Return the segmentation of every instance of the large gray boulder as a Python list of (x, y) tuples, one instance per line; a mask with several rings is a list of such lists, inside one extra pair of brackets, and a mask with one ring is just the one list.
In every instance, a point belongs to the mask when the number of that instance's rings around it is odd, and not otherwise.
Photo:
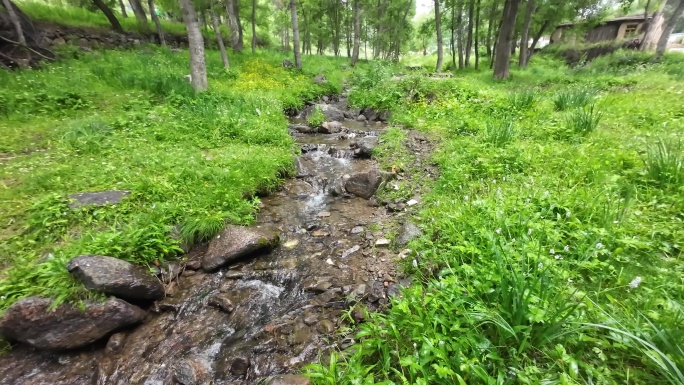
[(378, 137), (370, 136), (368, 137), (359, 138), (350, 145), (354, 151), (354, 156), (360, 158), (371, 158), (373, 150), (377, 147), (378, 143)]
[(418, 237), (423, 234), (421, 230), (414, 224), (410, 222), (405, 222), (399, 229), (396, 240), (396, 244), (399, 246), (404, 246), (414, 239)]
[(368, 171), (352, 174), (349, 179), (346, 180), (345, 184), (345, 188), (348, 193), (352, 194), (365, 199), (368, 199), (374, 195), (384, 180), (388, 178), (389, 174), (381, 171), (375, 168)]
[(165, 294), (164, 286), (158, 279), (142, 269), (130, 263), (113, 257), (93, 255), (81, 255), (71, 260), (66, 266), (67, 270), (81, 281), (87, 288), (125, 299), (142, 300), (155, 300), (163, 298)]
[(342, 124), (338, 121), (331, 121), (327, 122), (324, 122), (321, 126), (318, 131), (321, 133), (326, 134), (332, 134), (339, 133), (342, 129), (343, 128)]
[(314, 176), (316, 175), (316, 167), (314, 163), (309, 159), (302, 157), (296, 157), (295, 162), (296, 178), (302, 178)]
[(220, 267), (240, 259), (260, 250), (271, 248), (278, 244), (278, 234), (260, 229), (239, 226), (229, 225), (218, 235), (210, 242), (208, 249), (202, 259), (202, 266), (205, 271), (213, 271)]
[(52, 299), (37, 297), (27, 297), (13, 304), (5, 313), (0, 322), (0, 334), (9, 340), (26, 343), (36, 348), (51, 350), (62, 350), (73, 349), (85, 346), (106, 336), (112, 332), (127, 326), (141, 322), (145, 316), (145, 311), (120, 299), (110, 299), (103, 303), (86, 302), (84, 310), (71, 304), (62, 304), (51, 310)]
[(327, 121), (336, 121), (340, 122), (345, 120), (345, 115), (343, 111), (333, 106), (326, 104), (317, 104), (316, 106), (321, 110)]

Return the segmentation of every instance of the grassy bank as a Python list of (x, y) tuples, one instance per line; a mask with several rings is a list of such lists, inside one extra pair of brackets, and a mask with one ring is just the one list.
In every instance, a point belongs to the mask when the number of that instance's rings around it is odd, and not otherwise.
[(684, 384), (684, 293), (682, 253), (684, 238), (684, 157), (681, 95), (684, 90), (683, 58), (674, 54), (655, 64), (647, 54), (618, 52), (571, 71), (559, 61), (539, 55), (527, 71), (514, 70), (510, 82), (494, 82), (489, 72), (469, 73), (450, 79), (434, 80), (414, 73), (395, 81), (390, 80), (396, 69), (376, 64), (357, 74), (350, 100), (393, 110), (395, 123), (426, 130), (442, 140), (434, 157), (442, 173), (424, 202), (418, 219), (425, 235), (410, 245), (413, 253), (405, 269), (416, 279), (386, 314), (374, 314), (370, 322), (358, 325), (357, 345), (307, 369), (316, 384), (603, 384)]
[[(305, 58), (306, 73), (282, 69), (280, 55), (233, 55), (231, 70), (223, 70), (218, 53), (208, 52), (209, 92), (195, 96), (184, 77), (188, 72), (188, 55), (150, 46), (140, 51), (64, 52), (68, 58), (40, 69), (0, 73), (4, 91), (0, 97), (0, 202), (0, 313), (16, 300), (29, 295), (44, 295), (62, 300), (83, 298), (89, 294), (63, 269), (66, 260), (83, 253), (110, 255), (149, 267), (181, 254), (180, 245), (205, 240), (217, 233), (227, 222), (249, 224), (259, 206), (259, 194), (273, 190), (290, 171), (296, 150), (288, 133), (284, 110), (302, 107), (304, 100), (340, 91), (343, 62), (330, 58)], [(69, 208), (68, 194), (109, 189), (132, 191), (130, 196), (117, 206)], [(319, 86), (310, 80), (318, 73), (325, 73), (330, 82)]]

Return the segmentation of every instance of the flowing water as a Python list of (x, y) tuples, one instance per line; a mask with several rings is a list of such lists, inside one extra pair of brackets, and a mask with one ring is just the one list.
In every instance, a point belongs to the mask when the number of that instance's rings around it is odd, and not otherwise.
[[(174, 373), (190, 372), (198, 384), (252, 384), (269, 375), (297, 371), (303, 365), (314, 361), (334, 344), (346, 345), (352, 341), (336, 338), (336, 331), (342, 323), (342, 316), (356, 298), (377, 305), (387, 302), (387, 291), (396, 287), (391, 254), (387, 250), (374, 247), (376, 239), (384, 237), (383, 226), (389, 219), (387, 212), (360, 198), (332, 196), (330, 189), (334, 181), (343, 175), (367, 170), (373, 165), (371, 160), (354, 159), (349, 147), (354, 138), (379, 134), (384, 127), (374, 125), (370, 128), (360, 122), (344, 121), (344, 133), (328, 135), (292, 133), (302, 148), (302, 162), (310, 169), (293, 179), (286, 181), (281, 190), (263, 199), (256, 225), (280, 232), (281, 245), (274, 250), (213, 273), (185, 270), (168, 287), (170, 296), (154, 305), (144, 323), (115, 337), (124, 340), (123, 347), (115, 349), (105, 341), (81, 350), (59, 353), (37, 351), (20, 345), (0, 359), (0, 384), (133, 384), (156, 385), (175, 384)], [(208, 305), (209, 298), (218, 294), (229, 297), (235, 309), (228, 313)], [(200, 257), (205, 249), (198, 247), (188, 255), (189, 259)]]

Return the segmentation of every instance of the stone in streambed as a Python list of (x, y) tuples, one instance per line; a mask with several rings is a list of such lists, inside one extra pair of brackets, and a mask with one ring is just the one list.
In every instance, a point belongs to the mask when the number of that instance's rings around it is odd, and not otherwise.
[(313, 176), (316, 174), (315, 166), (312, 161), (303, 157), (296, 157), (295, 162), (296, 178), (303, 178)]
[(418, 237), (423, 234), (421, 230), (414, 224), (410, 222), (406, 222), (399, 228), (398, 235), (395, 243), (399, 246), (404, 246), (414, 239)]
[(307, 378), (303, 376), (297, 375), (278, 375), (271, 378), (265, 385), (311, 385), (311, 381)]
[(278, 234), (261, 229), (229, 225), (218, 235), (210, 242), (208, 249), (202, 258), (202, 266), (205, 271), (213, 271), (224, 265), (231, 263), (258, 251), (272, 248), (278, 244)]
[(375, 193), (384, 180), (390, 176), (385, 173), (377, 169), (371, 169), (370, 171), (357, 173), (353, 174), (345, 183), (345, 187), (346, 191), (361, 198), (368, 199), (375, 194)]
[(332, 134), (339, 133), (342, 129), (342, 125), (343, 124), (338, 121), (327, 121), (329, 122), (324, 122), (319, 129), (319, 132), (325, 134)]
[(58, 350), (74, 349), (85, 346), (106, 336), (112, 332), (127, 326), (141, 322), (145, 316), (145, 311), (120, 299), (111, 299), (103, 303), (87, 302), (84, 310), (70, 304), (62, 304), (51, 310), (52, 299), (37, 297), (29, 297), (20, 300), (12, 305), (5, 313), (0, 322), (0, 334), (9, 340), (22, 342), (39, 349)]
[(351, 147), (354, 151), (354, 156), (360, 158), (370, 158), (374, 150), (378, 144), (378, 137), (374, 137), (366, 137), (360, 138), (355, 141), (351, 144)]
[(89, 289), (99, 291), (103, 293), (126, 299), (143, 300), (154, 300), (163, 298), (165, 293), (162, 283), (156, 278), (142, 269), (128, 262), (113, 257), (93, 255), (81, 255), (70, 260), (66, 266), (67, 270), (81, 281)]
[(230, 313), (235, 309), (233, 304), (227, 295), (223, 294), (215, 294), (208, 299), (208, 304), (213, 307), (220, 309), (227, 313)]
[(339, 122), (345, 120), (345, 115), (343, 111), (338, 108), (328, 104), (317, 104), (317, 106), (325, 117), (327, 121), (337, 121)]
[(182, 360), (174, 365), (173, 370), (175, 380), (182, 385), (204, 385), (209, 379), (209, 364), (203, 360), (198, 358), (192, 358), (190, 359)]

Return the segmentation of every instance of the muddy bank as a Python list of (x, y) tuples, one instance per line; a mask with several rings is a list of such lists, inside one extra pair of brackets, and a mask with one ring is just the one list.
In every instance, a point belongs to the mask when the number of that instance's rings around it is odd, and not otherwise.
[[(0, 384), (172, 384), (176, 383), (251, 384), (271, 375), (295, 372), (305, 364), (315, 361), (329, 349), (348, 347), (354, 340), (335, 334), (343, 323), (341, 314), (359, 302), (375, 311), (389, 304), (389, 296), (398, 294), (400, 285), (409, 283), (396, 272), (396, 261), (405, 256), (398, 248), (391, 248), (390, 235), (397, 233), (396, 213), (378, 204), (374, 198), (364, 199), (349, 193), (347, 183), (358, 175), (364, 175), (377, 169), (375, 161), (357, 152), (359, 139), (375, 140), (386, 129), (383, 123), (357, 121), (343, 99), (329, 103), (349, 113), (338, 133), (328, 134), (290, 132), (303, 150), (297, 162), (297, 177), (286, 181), (281, 190), (262, 199), (262, 208), (254, 226), (280, 234), (280, 246), (212, 273), (203, 272), (197, 263), (206, 251), (206, 246), (192, 250), (185, 265), (176, 265), (177, 278), (166, 287), (167, 297), (150, 307), (144, 323), (81, 350), (61, 353), (39, 351), (20, 345), (0, 359)], [(305, 116), (291, 118), (293, 125), (305, 123)], [(406, 206), (401, 212), (416, 210), (419, 206)], [(353, 316), (361, 321), (361, 311), (355, 311)]]

